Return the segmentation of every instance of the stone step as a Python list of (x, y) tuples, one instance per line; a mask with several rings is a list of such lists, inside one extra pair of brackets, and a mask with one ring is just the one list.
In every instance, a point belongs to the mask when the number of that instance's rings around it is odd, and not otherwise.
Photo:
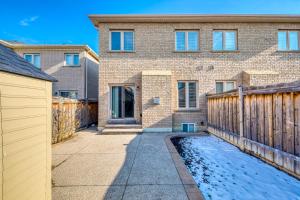
[(104, 128), (101, 133), (102, 134), (139, 134), (143, 132), (143, 129), (141, 128)]
[(106, 122), (109, 124), (137, 124), (136, 120), (134, 119), (110, 119)]
[(132, 129), (141, 129), (142, 127), (142, 125), (138, 124), (107, 124), (106, 123), (105, 128), (115, 128), (113, 129), (117, 128)]

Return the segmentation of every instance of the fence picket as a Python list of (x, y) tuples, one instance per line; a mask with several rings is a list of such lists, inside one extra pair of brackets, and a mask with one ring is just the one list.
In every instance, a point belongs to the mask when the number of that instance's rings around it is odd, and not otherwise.
[[(300, 81), (290, 87), (289, 84), (278, 84), (278, 86), (255, 87), (247, 88), (243, 92), (243, 105), (244, 109), (243, 116), (244, 137), (246, 138), (288, 153), (300, 156)], [(214, 95), (208, 95), (208, 107), (209, 113), (208, 120), (210, 125), (220, 129), (231, 133), (235, 135), (239, 135), (239, 127), (240, 125), (239, 116), (238, 91), (236, 91)]]

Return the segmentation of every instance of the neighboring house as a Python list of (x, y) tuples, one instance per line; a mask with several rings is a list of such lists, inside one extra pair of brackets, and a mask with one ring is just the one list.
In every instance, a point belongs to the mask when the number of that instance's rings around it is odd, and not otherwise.
[(86, 45), (32, 45), (0, 40), (0, 43), (14, 50), (18, 54), (37, 67), (48, 74), (56, 78), (58, 82), (53, 83), (53, 95), (71, 98), (82, 99), (91, 99), (96, 100), (98, 97), (98, 76), (99, 62), (98, 55), (90, 48)]
[(91, 15), (90, 18), (94, 25), (100, 32), (100, 59), (101, 63), (99, 85), (99, 121), (98, 125), (100, 130), (106, 127), (108, 123), (125, 123), (134, 120), (137, 124), (141, 124), (144, 131), (197, 131), (206, 128), (207, 118), (206, 94), (211, 93), (228, 91), (240, 85), (262, 85), (283, 82), (288, 82), (300, 79), (300, 51), (299, 44), (300, 16), (267, 15), (132, 15)]

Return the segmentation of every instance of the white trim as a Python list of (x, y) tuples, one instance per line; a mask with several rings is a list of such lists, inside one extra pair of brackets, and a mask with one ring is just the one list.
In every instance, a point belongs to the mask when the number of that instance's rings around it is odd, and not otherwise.
[[(64, 53), (64, 66), (80, 66), (80, 53)], [(67, 64), (66, 60), (66, 56), (69, 55), (72, 57), (72, 64)], [(74, 64), (74, 55), (78, 55), (78, 64)]]
[[(178, 110), (192, 110), (199, 109), (199, 85), (198, 81), (182, 81), (178, 80), (177, 83), (177, 106)], [(190, 107), (189, 104), (189, 83), (195, 83), (196, 85), (196, 107)], [(178, 83), (180, 82), (185, 83), (185, 107), (179, 107), (179, 100)]]
[(189, 125), (193, 125), (194, 127), (194, 132), (198, 132), (196, 130), (196, 123), (192, 123), (185, 122), (181, 123), (181, 130), (183, 133), (183, 125), (186, 124), (187, 124), (188, 131), (186, 132), (191, 133), (189, 129)]
[[(229, 51), (229, 52), (233, 51), (237, 51), (238, 49), (238, 30), (236, 29), (214, 29), (212, 33), (213, 34), (212, 36), (212, 50), (215, 51)], [(231, 50), (229, 50), (225, 49), (226, 45), (226, 33), (228, 32), (234, 32), (235, 34), (235, 39), (234, 37), (235, 43), (235, 49)], [(217, 32), (221, 32), (222, 34), (222, 49), (218, 50), (216, 50), (213, 48), (214, 46), (214, 33)]]
[(223, 80), (217, 80), (219, 81), (215, 81), (215, 91), (217, 94), (217, 89), (216, 84), (219, 83), (223, 83), (223, 91), (220, 93), (225, 92), (230, 90), (226, 90), (226, 86), (224, 85), (227, 85), (229, 83), (233, 83), (233, 89), (237, 88), (236, 87), (236, 81), (234, 80), (227, 80), (221, 81)]
[(172, 128), (145, 128), (144, 127), (143, 132), (172, 132)]
[[(300, 49), (300, 32), (297, 28), (297, 30), (289, 29), (280, 29), (277, 31), (277, 50), (280, 51), (299, 51)], [(292, 32), (297, 32), (298, 40), (298, 48), (299, 49), (295, 50), (290, 49), (290, 35), (289, 33)], [(278, 35), (279, 32), (285, 32), (286, 34), (286, 49), (284, 50), (279, 49), (279, 45), (278, 44), (279, 44)]]
[[(109, 114), (107, 119), (110, 120), (116, 120), (121, 119), (119, 120), (130, 119), (137, 119), (137, 113), (136, 102), (137, 98), (136, 91), (136, 85), (134, 84), (109, 84), (109, 93), (108, 97), (109, 99), (108, 108), (108, 112)], [(122, 98), (125, 98), (123, 97), (124, 93), (123, 88), (127, 86), (133, 88), (134, 98), (134, 109), (133, 107), (134, 116), (132, 117), (127, 117), (123, 116), (120, 118), (112, 118), (112, 87), (122, 87)], [(124, 109), (122, 104), (122, 115), (125, 115), (124, 111)]]
[[(178, 52), (190, 52), (188, 51), (195, 52), (200, 51), (200, 31), (198, 30), (176, 30), (174, 31), (175, 35), (175, 51)], [(189, 50), (188, 43), (188, 36), (189, 38), (188, 33), (190, 32), (197, 32), (198, 35), (197, 40), (197, 47), (199, 47), (195, 50)], [(177, 41), (177, 35), (176, 33), (178, 32), (184, 32), (185, 34), (185, 41), (184, 39), (185, 44), (184, 45), (185, 49), (183, 50), (178, 50), (176, 49)]]
[[(40, 69), (41, 69), (41, 54), (39, 53), (25, 53), (24, 52), (23, 57), (26, 61), (25, 56), (27, 56), (28, 55), (32, 57), (31, 62), (30, 63), (36, 67)], [(35, 63), (35, 59), (34, 61), (35, 58), (33, 57), (37, 55), (39, 55), (40, 59), (39, 66), (37, 66), (33, 63)]]
[(70, 97), (70, 93), (73, 92), (75, 92), (76, 97), (75, 98), (75, 99), (79, 99), (78, 98), (79, 95), (78, 90), (58, 90), (59, 96), (63, 97), (62, 96), (61, 94), (62, 92), (69, 93), (68, 97), (66, 98), (73, 98), (71, 97)]
[[(109, 33), (109, 51), (116, 52), (134, 52), (135, 50), (135, 34), (134, 30), (110, 30)], [(126, 32), (132, 32), (133, 36), (133, 42), (132, 40), (133, 49), (131, 50), (125, 50), (124, 47), (124, 33)], [(119, 32), (120, 34), (120, 50), (112, 50), (112, 45), (111, 47), (112, 41), (111, 34), (114, 32)]]

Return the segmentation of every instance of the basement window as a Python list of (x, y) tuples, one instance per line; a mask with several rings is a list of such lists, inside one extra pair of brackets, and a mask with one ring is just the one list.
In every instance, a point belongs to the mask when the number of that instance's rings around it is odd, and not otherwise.
[(193, 123), (182, 123), (182, 132), (193, 132), (191, 133), (195, 132), (195, 124)]

